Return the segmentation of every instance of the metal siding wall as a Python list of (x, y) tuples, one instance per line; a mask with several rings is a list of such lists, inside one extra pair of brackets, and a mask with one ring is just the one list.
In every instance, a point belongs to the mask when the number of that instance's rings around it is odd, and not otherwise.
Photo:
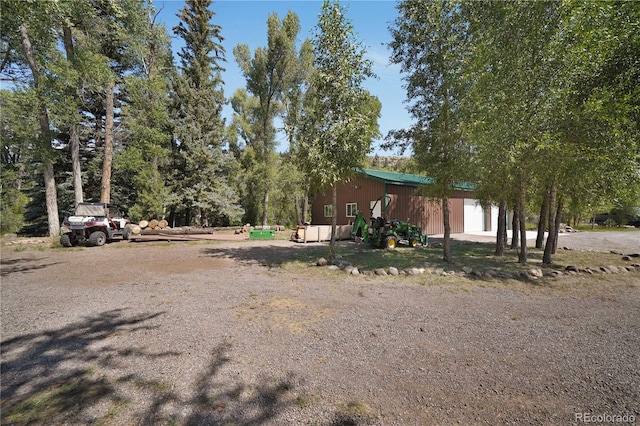
[(389, 211), (389, 219), (396, 219), (402, 221), (408, 221), (424, 228), (424, 223), (422, 211), (422, 207), (419, 196), (415, 196), (417, 188), (408, 186), (387, 185), (387, 190), (388, 194), (391, 198), (391, 203)]
[[(337, 187), (338, 192), (337, 203), (337, 222), (339, 225), (353, 223), (354, 217), (347, 218), (346, 213), (346, 203), (357, 203), (357, 209), (363, 212), (365, 219), (369, 219), (369, 207), (370, 201), (374, 201), (379, 197), (384, 194), (384, 183), (374, 180), (365, 178), (361, 176), (354, 176), (347, 182), (339, 183)], [(331, 224), (331, 218), (324, 218), (324, 204), (332, 205), (332, 189), (329, 188), (324, 191), (320, 191), (313, 200), (312, 211), (312, 224)]]
[(450, 212), (450, 221), (451, 233), (464, 233), (464, 198), (454, 198), (449, 200)]
[(313, 200), (311, 212), (311, 223), (315, 225), (325, 224), (330, 223), (330, 218), (324, 218), (324, 204), (331, 204), (331, 189), (326, 189), (328, 190), (318, 192)]
[[(425, 197), (421, 196), (415, 187), (386, 184), (387, 193), (391, 198), (391, 205), (389, 211), (389, 219), (397, 219), (403, 221), (408, 221), (421, 227), (424, 233), (431, 235), (444, 233), (442, 211), (440, 202), (434, 202)], [(337, 224), (342, 225), (352, 223), (354, 218), (346, 218), (346, 203), (357, 203), (358, 208), (368, 221), (369, 215), (370, 201), (374, 201), (384, 194), (385, 183), (360, 176), (354, 176), (347, 182), (338, 184)], [(451, 233), (464, 233), (464, 197), (469, 197), (472, 193), (460, 191), (454, 194), (455, 198), (449, 198)], [(318, 193), (312, 203), (312, 224), (331, 224), (331, 218), (324, 218), (324, 204), (331, 204), (332, 192), (330, 188)]]

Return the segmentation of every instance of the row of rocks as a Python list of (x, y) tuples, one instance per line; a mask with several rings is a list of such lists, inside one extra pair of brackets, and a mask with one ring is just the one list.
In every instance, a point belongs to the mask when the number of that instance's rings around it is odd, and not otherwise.
[(631, 261), (635, 258), (640, 258), (640, 253), (635, 253), (625, 254), (625, 253), (618, 250), (611, 250), (611, 253), (614, 254), (621, 255), (623, 261)]
[(629, 272), (640, 271), (640, 263), (634, 263), (627, 266), (617, 266), (613, 265), (597, 267), (589, 267), (581, 268), (573, 265), (569, 265), (565, 268), (565, 272), (574, 275), (582, 273), (591, 274), (589, 275), (598, 274), (613, 274)]
[(640, 272), (640, 263), (634, 263), (628, 266), (618, 266), (612, 265), (600, 267), (579, 267), (572, 265), (567, 266), (564, 270), (560, 270), (544, 271), (540, 268), (531, 268), (525, 271), (515, 272), (499, 272), (490, 269), (483, 272), (479, 271), (467, 266), (463, 266), (459, 271), (447, 270), (443, 268), (436, 267), (399, 269), (395, 267), (382, 268), (378, 268), (371, 270), (361, 270), (354, 266), (350, 262), (340, 259), (334, 260), (331, 265), (325, 258), (319, 258), (316, 263), (317, 266), (328, 266), (328, 270), (339, 271), (343, 271), (348, 274), (352, 275), (381, 276), (409, 276), (425, 274), (429, 274), (441, 276), (465, 276), (477, 278), (487, 278), (492, 279), (496, 278), (509, 279), (538, 279), (546, 276), (557, 277), (563, 275), (575, 275), (583, 273), (590, 274), (612, 274), (632, 272)]

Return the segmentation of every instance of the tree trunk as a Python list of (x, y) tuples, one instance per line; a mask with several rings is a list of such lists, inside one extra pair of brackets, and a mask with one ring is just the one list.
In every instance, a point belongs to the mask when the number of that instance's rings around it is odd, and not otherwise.
[[(83, 193), (79, 148), (80, 143), (78, 131), (78, 125), (72, 118), (72, 122), (69, 124), (70, 138), (70, 149), (72, 164), (74, 190), (75, 206), (83, 202)], [(67, 60), (73, 68), (75, 60), (75, 50), (73, 42), (72, 32), (71, 28), (66, 21), (63, 25), (63, 42), (66, 54)], [(72, 87), (69, 91), (71, 97), (73, 98), (76, 88)]]
[(544, 245), (544, 234), (547, 227), (548, 221), (547, 221), (549, 201), (549, 195), (545, 194), (542, 201), (539, 219), (537, 232), (536, 243), (535, 247), (538, 249), (542, 249)]
[(113, 152), (113, 138), (114, 116), (114, 83), (111, 83), (107, 89), (106, 98), (105, 130), (104, 145), (104, 152), (103, 169), (100, 200), (104, 203), (110, 203), (111, 176)]
[(447, 262), (451, 262), (452, 260), (451, 256), (450, 237), (451, 232), (450, 221), (450, 212), (448, 198), (446, 195), (442, 199), (443, 222), (444, 228), (443, 253), (443, 260)]
[[(57, 194), (54, 171), (54, 165), (51, 144), (51, 133), (47, 110), (44, 102), (40, 95), (38, 95), (38, 109), (39, 123), (41, 135), (42, 152), (43, 175), (45, 187), (45, 199), (47, 211), (49, 235), (52, 237), (60, 235), (60, 226), (57, 201)], [(39, 90), (39, 68), (37, 64), (26, 24), (22, 23), (20, 28), (22, 39), (22, 44), (27, 61), (31, 70), (36, 90)]]
[(332, 220), (331, 237), (329, 247), (329, 257), (332, 261), (335, 257), (335, 250), (334, 252), (336, 238), (337, 226), (337, 183), (334, 183), (332, 195)]
[(553, 241), (552, 254), (556, 254), (558, 242), (558, 237), (561, 223), (562, 219), (562, 212), (564, 201), (562, 197), (560, 196), (557, 203), (557, 210), (555, 220), (556, 224), (555, 228), (555, 232), (553, 236)]
[(310, 183), (307, 178), (306, 182), (305, 180), (304, 195), (302, 209), (302, 216), (303, 224), (307, 222), (309, 206), (309, 201)]
[(299, 196), (297, 192), (294, 195), (295, 210), (296, 224), (298, 225), (302, 225), (301, 212), (301, 201)]
[(74, 48), (72, 34), (72, 30), (68, 22), (63, 22), (63, 42), (68, 62), (74, 62)]
[(262, 205), (263, 210), (262, 223), (263, 227), (268, 225), (268, 208), (269, 192), (269, 188), (267, 184), (267, 187), (264, 192), (263, 196)]
[(526, 264), (528, 255), (527, 247), (526, 228), (526, 183), (523, 177), (522, 179), (521, 177), (519, 185), (519, 215), (520, 237), (521, 242), (520, 244), (519, 263)]
[(83, 202), (83, 193), (81, 169), (79, 147), (80, 143), (77, 125), (73, 122), (70, 127), (70, 149), (71, 153), (73, 177), (75, 201), (75, 206)]
[(519, 246), (519, 209), (517, 204), (515, 204), (513, 209), (512, 226), (512, 240), (510, 248), (512, 250), (518, 250)]
[(57, 193), (54, 172), (53, 161), (47, 159), (43, 166), (43, 173), (45, 184), (45, 195), (48, 218), (49, 237), (60, 236), (60, 226), (57, 201)]
[(549, 197), (548, 218), (549, 227), (547, 239), (543, 256), (543, 263), (548, 264), (552, 263), (551, 257), (553, 249), (553, 245), (554, 237), (556, 230), (556, 209), (557, 187), (557, 181), (554, 179), (550, 189)]
[(498, 217), (498, 225), (496, 241), (496, 249), (494, 254), (497, 256), (503, 256), (506, 245), (507, 226), (506, 221), (506, 200), (502, 199), (499, 204)]
[(200, 208), (199, 219), (200, 225), (204, 227), (208, 227), (209, 225), (207, 213), (205, 209), (204, 208)]

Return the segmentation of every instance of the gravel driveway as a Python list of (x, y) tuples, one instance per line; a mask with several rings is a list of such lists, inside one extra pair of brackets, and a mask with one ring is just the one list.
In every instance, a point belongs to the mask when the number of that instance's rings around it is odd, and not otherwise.
[[(640, 252), (640, 230), (635, 230), (631, 231), (609, 231), (560, 233), (558, 243), (559, 247), (566, 247), (577, 250), (603, 252), (607, 253), (614, 249), (626, 253), (636, 253)], [(470, 234), (456, 234), (452, 235), (453, 239), (477, 242), (482, 242), (495, 243), (495, 232), (489, 231)], [(533, 242), (536, 238), (538, 232), (532, 231), (527, 231), (527, 239), (530, 245), (534, 245)], [(511, 240), (511, 231), (509, 231), (509, 244)], [(437, 235), (436, 238), (441, 238), (441, 235)]]
[[(56, 423), (81, 424), (279, 425), (286, 424), (334, 425), (527, 424), (580, 424), (584, 416), (622, 416), (640, 419), (640, 285), (619, 286), (598, 276), (580, 292), (572, 291), (572, 276), (553, 286), (513, 282), (451, 286), (441, 277), (355, 277), (343, 274), (264, 266), (264, 259), (287, 259), (313, 247), (284, 241), (154, 245), (143, 243), (76, 250), (3, 250), (1, 275), (2, 424), (21, 422), (10, 414), (47, 396)], [(44, 423), (44, 414), (33, 414), (33, 423)]]

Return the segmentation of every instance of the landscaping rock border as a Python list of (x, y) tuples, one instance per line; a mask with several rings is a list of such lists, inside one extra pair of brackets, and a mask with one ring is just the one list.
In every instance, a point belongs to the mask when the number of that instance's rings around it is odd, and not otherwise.
[[(330, 271), (343, 271), (348, 274), (353, 275), (378, 276), (413, 276), (425, 274), (440, 276), (459, 276), (472, 278), (499, 279), (522, 279), (535, 280), (545, 277), (557, 278), (563, 275), (596, 274), (615, 274), (635, 272), (640, 272), (640, 263), (632, 263), (626, 266), (617, 266), (613, 265), (580, 267), (575, 265), (568, 265), (564, 269), (544, 270), (540, 268), (531, 268), (525, 271), (515, 272), (497, 272), (490, 269), (483, 272), (467, 266), (460, 267), (460, 271), (446, 270), (440, 267), (415, 267), (402, 269), (392, 266), (385, 268), (377, 268), (373, 270), (361, 270), (345, 260), (337, 259), (330, 264), (325, 258), (321, 257), (316, 262), (316, 266), (327, 266)], [(626, 254), (612, 249), (612, 253), (621, 255), (623, 260), (628, 261), (640, 257), (639, 253)]]

